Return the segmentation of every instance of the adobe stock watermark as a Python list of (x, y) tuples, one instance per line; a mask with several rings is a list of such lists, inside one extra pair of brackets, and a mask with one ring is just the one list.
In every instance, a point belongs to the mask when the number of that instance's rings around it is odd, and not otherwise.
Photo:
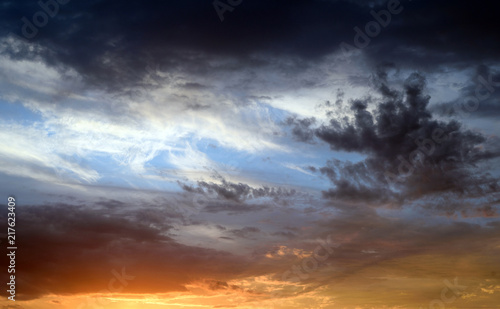
[[(102, 294), (115, 293), (119, 293), (128, 285), (128, 281), (134, 280), (135, 276), (131, 276), (126, 273), (125, 267), (123, 267), (120, 273), (114, 269), (110, 272), (113, 276), (109, 281), (106, 289), (98, 292)], [(88, 297), (85, 302), (81, 303), (76, 309), (84, 309), (89, 308), (93, 309), (97, 308), (101, 308), (110, 303), (102, 297), (101, 298), (95, 297)]]
[(404, 9), (399, 0), (389, 0), (387, 3), (387, 10), (383, 9), (377, 12), (371, 9), (370, 13), (374, 20), (367, 22), (364, 27), (364, 31), (357, 26), (353, 28), (355, 33), (353, 40), (354, 46), (344, 42), (340, 42), (340, 48), (343, 54), (344, 60), (350, 63), (352, 54), (357, 51), (367, 47), (371, 43), (371, 38), (375, 38), (381, 33), (382, 29), (387, 27), (390, 23), (392, 19), (392, 15), (400, 14)]
[[(283, 272), (281, 276), (281, 280), (285, 282), (292, 282), (296, 283), (309, 278), (310, 274), (318, 270), (318, 269), (328, 258), (334, 254), (334, 250), (333, 249), (338, 247), (338, 245), (333, 243), (331, 239), (331, 234), (327, 236), (326, 240), (320, 242), (315, 248), (312, 255), (306, 258), (303, 258), (299, 264), (295, 264), (289, 269)], [(281, 296), (284, 296), (282, 290), (274, 290), (270, 296), (273, 302), (273, 309), (277, 304), (274, 302), (279, 302)]]
[(491, 94), (495, 92), (495, 88), (500, 87), (500, 81), (493, 81), (493, 74), (490, 72), (486, 78), (481, 75), (477, 77), (477, 82), (475, 90), (473, 95), (465, 97), (460, 104), (455, 104), (453, 109), (455, 113), (461, 117), (469, 114), (475, 111), (479, 108), (481, 102), (490, 98)]
[(227, 2), (225, 2), (221, 0), (216, 0), (213, 2), (213, 6), (218, 16), (222, 23), (224, 20), (224, 14), (227, 12), (233, 12), (235, 7), (240, 5), (243, 1), (244, 0), (227, 0)]
[(334, 253), (333, 248), (337, 248), (339, 246), (331, 242), (331, 235), (328, 235), (325, 241), (317, 245), (313, 251), (312, 255), (306, 258), (302, 259), (302, 262), (298, 265), (294, 265), (288, 270), (282, 273), (281, 280), (283, 281), (298, 282), (309, 278), (309, 274), (317, 270), (319, 266), (329, 258)]
[(21, 32), (24, 38), (29, 39), (33, 39), (38, 33), (40, 28), (45, 27), (49, 22), (50, 18), (54, 18), (58, 14), (60, 9), (60, 5), (65, 5), (71, 0), (48, 0), (45, 2), (41, 0), (37, 2), (41, 9), (33, 14), (31, 20), (24, 16), (20, 19), (23, 23), (21, 28)]
[(424, 308), (425, 307), (419, 307), (419, 309), (427, 309), (425, 308), (434, 309), (444, 309), (446, 306), (446, 304), (451, 304), (461, 296), (463, 291), (468, 287), (466, 286), (462, 286), (458, 284), (458, 279), (457, 276), (454, 280), (453, 284), (448, 280), (446, 279), (442, 282), (447, 286), (443, 288), (440, 295), (440, 298), (437, 298), (429, 302), (429, 306)]

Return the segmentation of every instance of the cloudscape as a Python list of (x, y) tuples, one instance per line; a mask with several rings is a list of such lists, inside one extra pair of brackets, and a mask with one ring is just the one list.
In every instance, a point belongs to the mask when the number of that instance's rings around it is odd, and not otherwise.
[(357, 309), (500, 308), (500, 63), (499, 4), (494, 1), (362, 0), (191, 0), (176, 1), (54, 0), (0, 1), (0, 172), (2, 279), (1, 308), (60, 309), (289, 308)]

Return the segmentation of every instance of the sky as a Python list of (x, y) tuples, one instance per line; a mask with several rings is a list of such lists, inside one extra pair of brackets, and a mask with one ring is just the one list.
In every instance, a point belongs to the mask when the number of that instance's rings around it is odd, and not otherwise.
[[(227, 0), (137, 1), (97, 0), (0, 0), (0, 209), (2, 251), (8, 253), (8, 197), (15, 199), (15, 303), (5, 289), (0, 296), (0, 308), (59, 309), (295, 308), (354, 309), (500, 308), (500, 42), (497, 1)], [(9, 282), (10, 257), (2, 253), (2, 285)]]

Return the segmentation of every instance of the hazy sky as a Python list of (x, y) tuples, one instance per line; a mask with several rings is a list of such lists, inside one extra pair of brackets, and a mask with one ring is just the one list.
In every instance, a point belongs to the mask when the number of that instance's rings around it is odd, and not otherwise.
[[(0, 1), (0, 194), (3, 199), (0, 219), (7, 228), (7, 197), (16, 197), (16, 302), (9, 301), (5, 290), (1, 295), (2, 308), (107, 308), (279, 308), (377, 309), (430, 308), (500, 308), (500, 138), (500, 64), (499, 5), (493, 1), (230, 0), (134, 1), (98, 0)], [(2, 268), (1, 279), (7, 283), (7, 267)], [(7, 233), (0, 234), (5, 252)], [(10, 263), (4, 255), (2, 265)]]

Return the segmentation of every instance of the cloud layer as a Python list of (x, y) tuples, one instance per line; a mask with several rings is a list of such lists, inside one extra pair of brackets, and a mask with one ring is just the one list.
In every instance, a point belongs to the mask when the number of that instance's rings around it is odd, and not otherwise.
[[(27, 309), (74, 308), (102, 300), (106, 309), (183, 307), (218, 308), (417, 308), (441, 301), (452, 283), (461, 287), (450, 308), (494, 308), (500, 292), (499, 276), (500, 144), (498, 133), (500, 71), (497, 15), (499, 4), (493, 1), (363, 1), (355, 0), (149, 1), (145, 3), (110, 0), (73, 1), (45, 0), (1, 3), (0, 17), (0, 195), (16, 197), (18, 307)], [(7, 222), (7, 210), (0, 207), (0, 221)], [(0, 234), (1, 244), (7, 242), (6, 234)]]

